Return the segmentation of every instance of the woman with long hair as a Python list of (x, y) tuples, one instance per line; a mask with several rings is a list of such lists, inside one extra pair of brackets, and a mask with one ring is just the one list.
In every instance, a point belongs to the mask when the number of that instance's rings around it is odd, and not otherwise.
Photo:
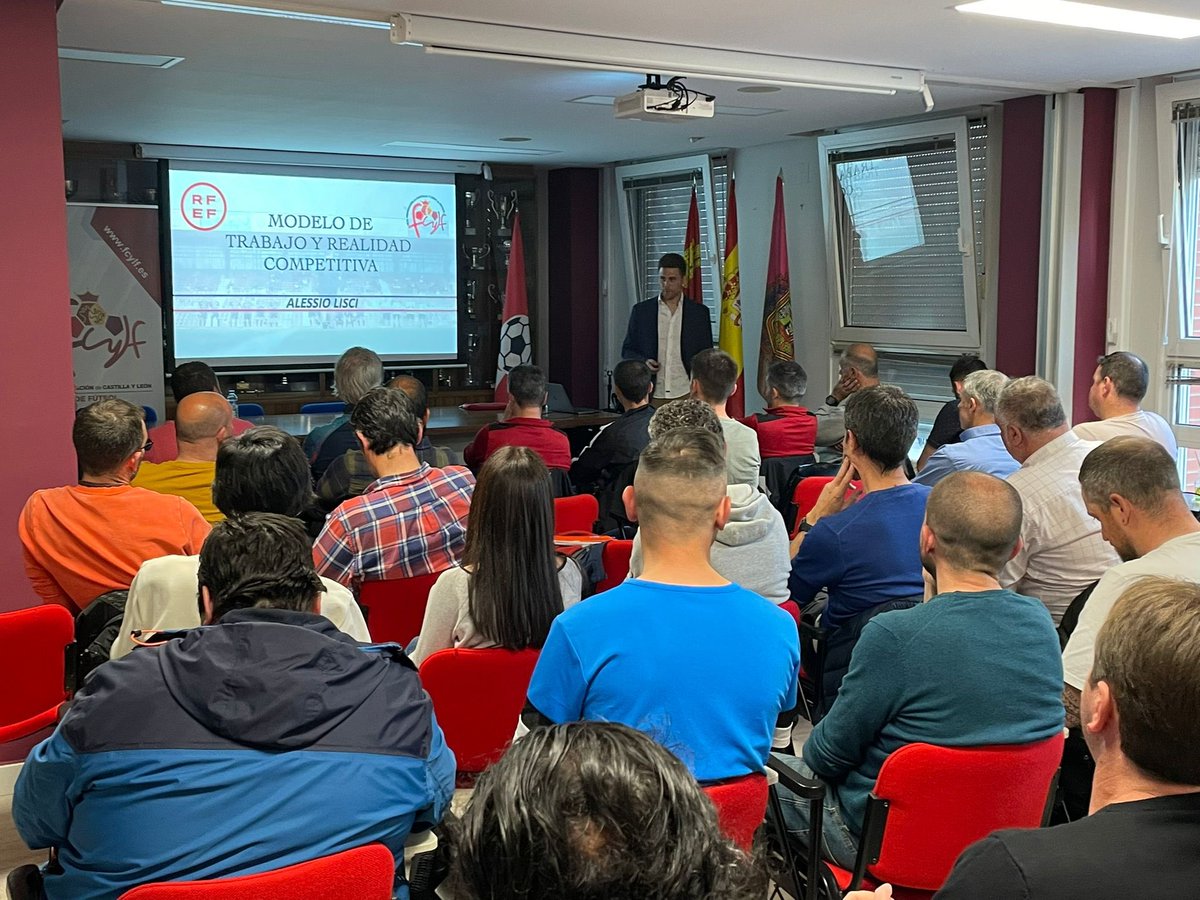
[(421, 632), (410, 658), (417, 664), (438, 650), (454, 647), (501, 647), (514, 650), (541, 647), (557, 614), (580, 599), (583, 576), (578, 564), (555, 552), (553, 499), (548, 469), (533, 449), (507, 445), (491, 455), (481, 469), (472, 499), (461, 565), (445, 570), (431, 589)]

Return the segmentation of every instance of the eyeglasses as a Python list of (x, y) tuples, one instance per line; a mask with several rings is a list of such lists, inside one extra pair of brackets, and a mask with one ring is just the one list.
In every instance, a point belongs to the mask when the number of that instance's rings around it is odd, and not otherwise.
[(147, 453), (152, 449), (154, 445), (154, 441), (148, 439), (142, 447), (140, 448), (142, 452)]

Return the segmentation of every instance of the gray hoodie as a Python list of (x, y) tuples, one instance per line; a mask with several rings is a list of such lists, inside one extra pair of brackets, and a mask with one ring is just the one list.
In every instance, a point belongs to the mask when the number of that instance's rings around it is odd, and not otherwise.
[[(710, 560), (714, 569), (725, 578), (778, 604), (789, 598), (787, 583), (791, 564), (788, 535), (781, 515), (771, 504), (768, 497), (756, 489), (744, 484), (729, 484), (726, 489), (731, 501), (731, 513), (725, 528), (717, 532), (710, 554)], [(630, 562), (629, 577), (639, 577), (643, 569), (640, 535), (635, 536)]]

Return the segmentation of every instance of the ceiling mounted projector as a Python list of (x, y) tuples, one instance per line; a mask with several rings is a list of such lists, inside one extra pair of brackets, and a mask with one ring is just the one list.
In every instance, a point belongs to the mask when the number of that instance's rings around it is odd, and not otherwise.
[(663, 83), (659, 75), (647, 75), (647, 81), (634, 92), (614, 98), (613, 108), (615, 119), (635, 119), (647, 121), (681, 121), (692, 118), (713, 118), (715, 111), (715, 96), (701, 94), (686, 87), (681, 77), (674, 77)]

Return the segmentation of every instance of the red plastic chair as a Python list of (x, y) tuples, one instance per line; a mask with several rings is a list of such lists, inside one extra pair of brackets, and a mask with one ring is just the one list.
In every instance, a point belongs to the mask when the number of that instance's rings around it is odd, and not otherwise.
[(389, 849), (380, 843), (365, 846), (274, 871), (230, 878), (185, 882), (165, 882), (139, 886), (122, 894), (119, 900), (261, 900), (274, 897), (295, 900), (391, 900), (395, 877), (396, 861)]
[(605, 573), (605, 578), (596, 586), (596, 593), (605, 591), (618, 585), (628, 577), (633, 540), (613, 540), (604, 544), (602, 551), (602, 563)]
[(556, 535), (575, 533), (592, 533), (595, 523), (599, 516), (599, 505), (596, 498), (589, 494), (580, 494), (567, 497), (554, 498), (554, 530)]
[(10, 742), (33, 734), (56, 723), (60, 707), (70, 696), (66, 683), (67, 649), (74, 641), (74, 618), (63, 606), (51, 604), (0, 614), (0, 663), (4, 668), (1, 677), (8, 688), (0, 693), (0, 743)]
[(517, 651), (488, 648), (484, 649), (449, 649), (436, 652), (423, 661), (419, 670), (422, 683), (433, 702), (435, 715), (456, 758), (459, 772), (470, 775), (479, 773), (500, 758), (511, 741), (526, 699), (529, 683), (539, 655), (537, 648)]
[(359, 602), (367, 612), (367, 623), (372, 639), (377, 642), (395, 642), (405, 646), (420, 633), (430, 590), (442, 572), (437, 572), (405, 579), (366, 581), (360, 585)]
[(716, 807), (719, 824), (725, 835), (745, 852), (751, 852), (755, 832), (764, 820), (768, 801), (769, 787), (765, 775), (755, 773), (715, 785), (704, 786), (703, 790)]
[[(841, 891), (873, 888), (885, 882), (892, 883), (896, 900), (924, 900), (940, 889), (959, 855), (971, 844), (1002, 828), (1036, 828), (1048, 822), (1064, 740), (1061, 732), (1048, 739), (1030, 744), (964, 748), (952, 748), (923, 744), (906, 745), (890, 755), (884, 763), (868, 803), (855, 867), (852, 872), (830, 863), (823, 864)], [(794, 773), (783, 773), (773, 759), (770, 766), (780, 773), (780, 783), (793, 789)]]
[[(793, 503), (796, 508), (796, 518), (790, 537), (794, 538), (799, 532), (799, 524), (806, 514), (814, 508), (824, 487), (833, 480), (833, 476), (809, 476), (799, 481), (793, 495)], [(861, 487), (861, 483), (853, 480), (847, 490), (847, 494)]]

